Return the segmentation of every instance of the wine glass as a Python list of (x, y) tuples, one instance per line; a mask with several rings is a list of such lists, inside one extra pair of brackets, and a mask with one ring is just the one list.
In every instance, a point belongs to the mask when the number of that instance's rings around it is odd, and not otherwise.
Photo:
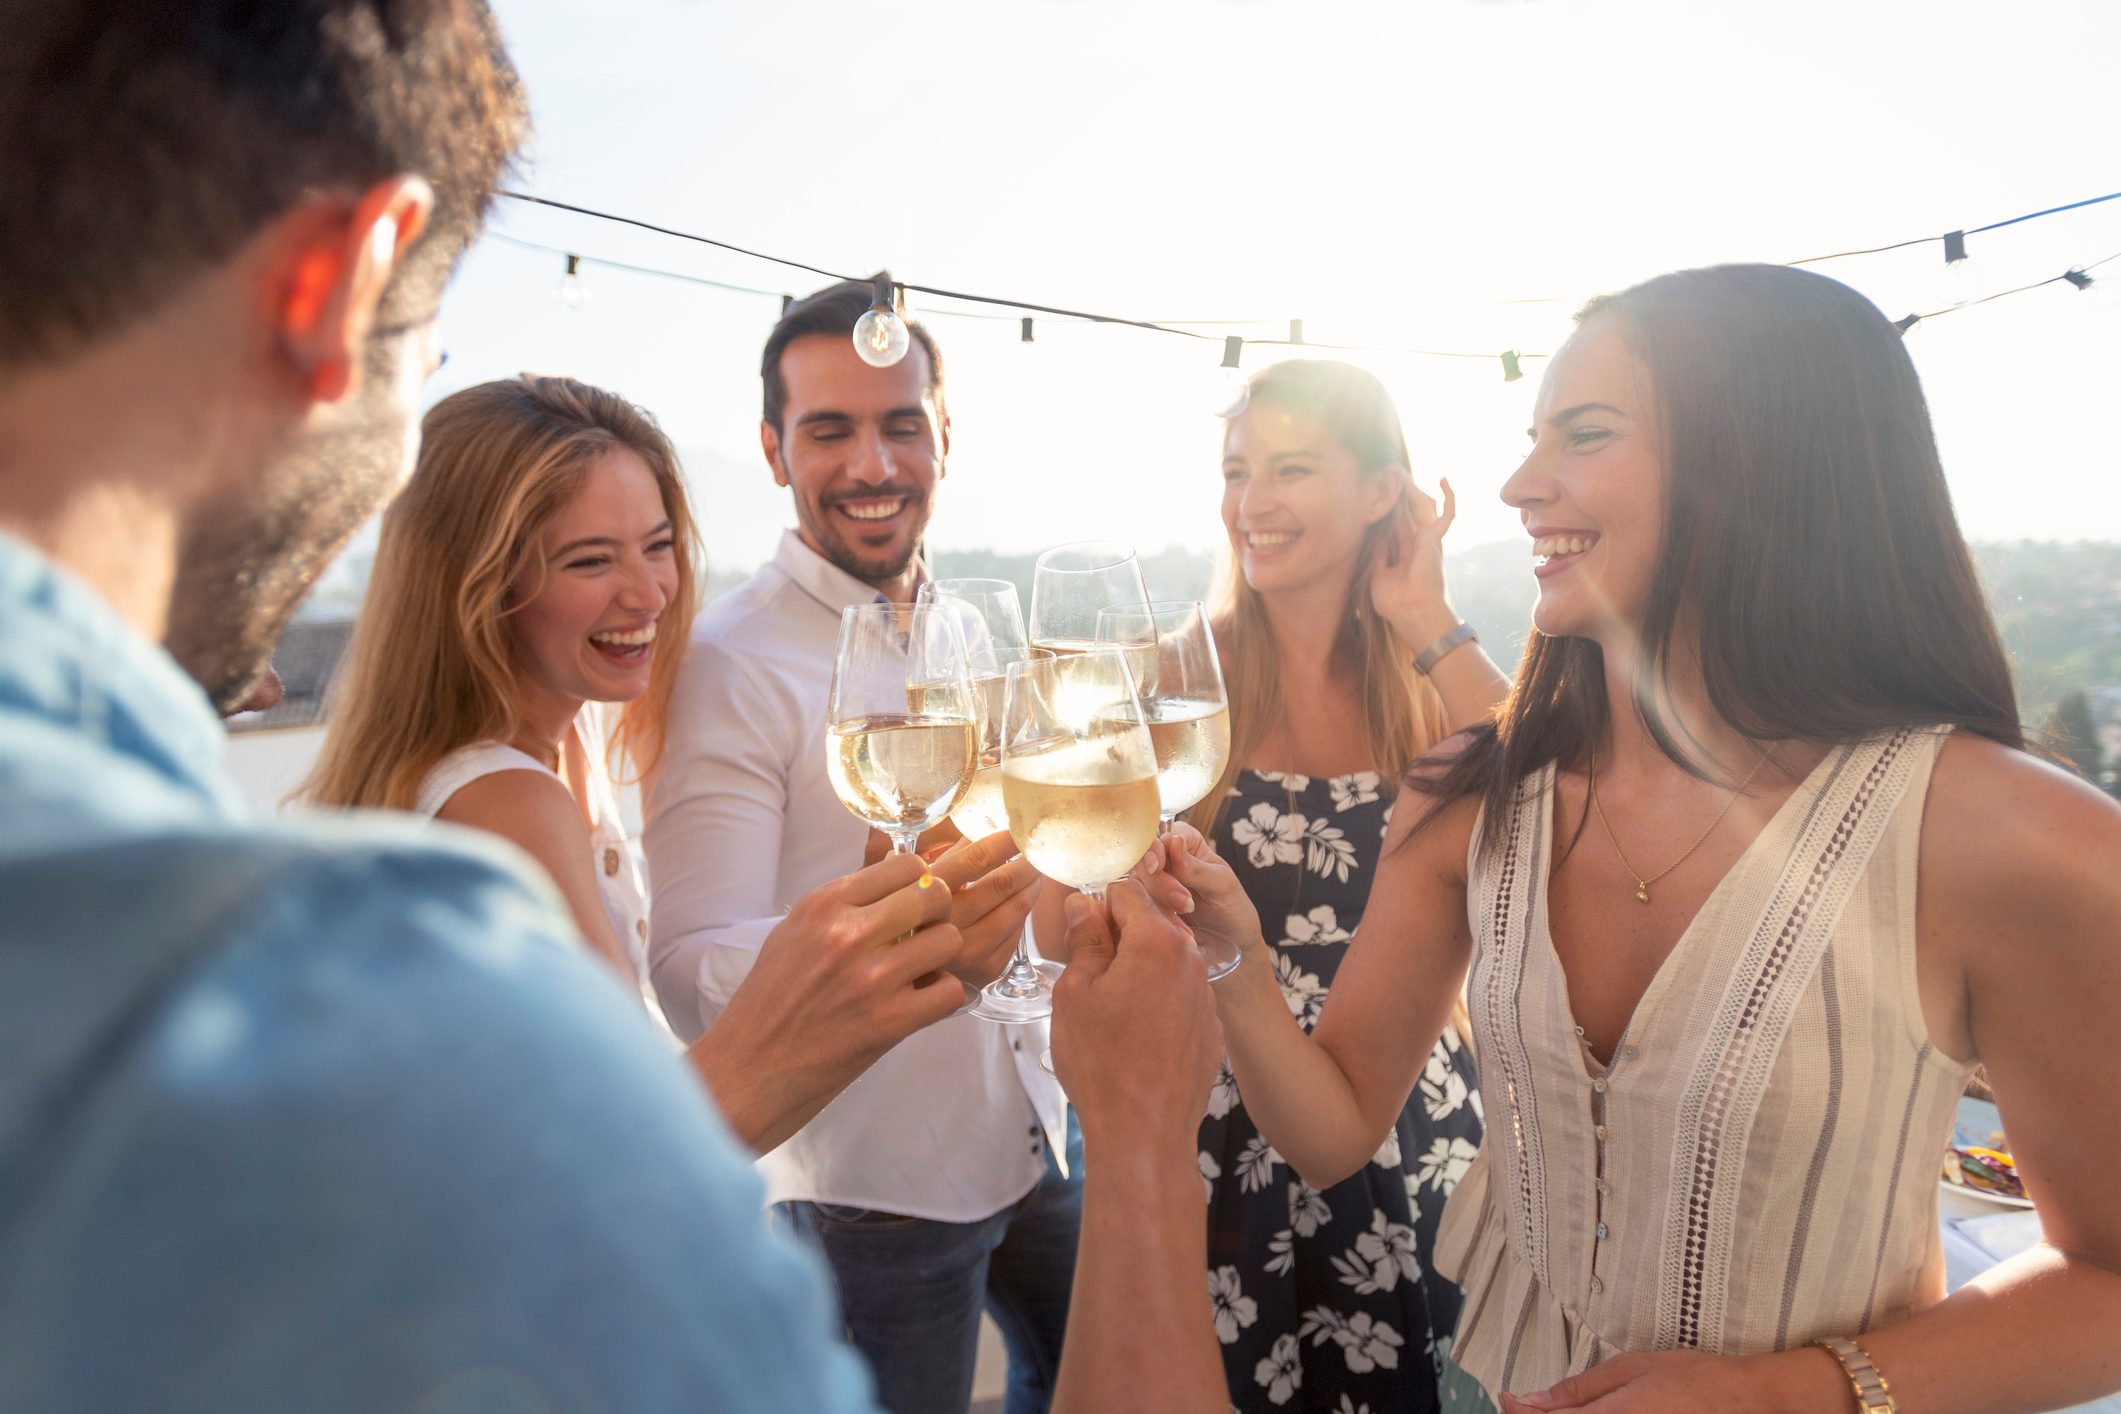
[(1033, 657), (1053, 657), (1049, 651), (1028, 649), (1015, 585), (1003, 580), (964, 578), (927, 581), (919, 590), (919, 602), (938, 604), (954, 614), (966, 645), (972, 699), (980, 727), (980, 754), (974, 777), (949, 818), (967, 839), (980, 839), (1008, 825), (1001, 795), (1000, 747), (1005, 671), (1009, 664)]
[[(1168, 834), (1172, 820), (1204, 798), (1222, 778), (1231, 750), (1227, 698), (1205, 606), (1195, 600), (1100, 610), (1099, 639), (1135, 651), (1152, 651), (1157, 661), (1147, 687), (1137, 686), (1156, 759), (1160, 805), (1159, 835)], [(1226, 942), (1202, 948), (1211, 982), (1229, 974), (1241, 960), (1235, 944)]]
[[(1042, 875), (1102, 900), (1105, 887), (1130, 872), (1154, 841), (1158, 806), (1154, 752), (1122, 651), (1092, 644), (1073, 656), (1032, 659), (1007, 669), (1002, 754), (1003, 797), (1016, 847)], [(1052, 986), (1061, 969), (1056, 963), (1032, 961), (1021, 944), (1016, 959), (984, 993), (979, 1012), (999, 1019), (1029, 1021), (1050, 1015)]]
[(854, 816), (889, 836), (895, 853), (914, 853), (919, 835), (945, 817), (964, 794), (977, 762), (979, 728), (968, 676), (965, 649), (954, 614), (931, 604), (859, 604), (844, 609), (828, 708), (827, 773), (836, 795)]
[(1223, 774), (1230, 752), (1229, 712), (1219, 662), (1205, 607), (1198, 600), (1101, 609), (1098, 616), (1098, 640), (1130, 651), (1130, 668), (1137, 656), (1151, 656), (1154, 666), (1134, 675), (1156, 754), (1160, 799), (1160, 834), (1167, 833), (1172, 819), (1204, 798)]
[(1028, 630), (1030, 642), (1064, 657), (1085, 651), (1097, 642), (1097, 613), (1104, 608), (1146, 604), (1148, 597), (1133, 547), (1114, 541), (1083, 541), (1057, 547), (1040, 554), (1035, 564)]

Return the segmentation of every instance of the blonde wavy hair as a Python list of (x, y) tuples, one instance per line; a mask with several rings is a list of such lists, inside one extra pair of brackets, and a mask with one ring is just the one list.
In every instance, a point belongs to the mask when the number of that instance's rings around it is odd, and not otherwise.
[[(1386, 792), (1395, 791), (1404, 768), (1448, 733), (1448, 718), (1437, 688), (1412, 668), (1413, 648), (1370, 608), (1370, 577), (1393, 529), (1414, 517), (1408, 453), (1399, 417), (1383, 384), (1363, 369), (1329, 360), (1289, 360), (1269, 366), (1251, 378), (1247, 407), (1273, 406), (1313, 418), (1353, 457), (1366, 475), (1391, 477), (1401, 487), (1391, 510), (1363, 534), (1345, 613), (1332, 629), (1335, 661), (1359, 672), (1369, 752)], [(1211, 606), (1212, 629), (1221, 652), (1231, 719), (1231, 755), (1217, 786), (1189, 813), (1189, 820), (1211, 839), (1238, 774), (1282, 717), (1278, 650), (1261, 596), (1244, 579), (1239, 547), (1232, 541)]]
[(384, 515), (377, 559), (333, 699), (323, 751), (295, 798), (323, 806), (411, 809), (423, 778), (447, 754), (476, 740), (512, 740), (522, 727), (517, 707), (519, 665), (508, 620), (542, 588), (541, 531), (577, 492), (592, 463), (617, 448), (636, 453), (655, 476), (672, 528), (677, 589), (659, 621), (646, 693), (622, 709), (611, 752), (631, 764), (635, 779), (653, 767), (661, 752), (670, 695), (698, 602), (699, 548), (675, 451), (651, 415), (618, 395), (566, 378), (525, 375), (465, 389), (436, 403), (423, 420), (421, 451), (409, 484)]

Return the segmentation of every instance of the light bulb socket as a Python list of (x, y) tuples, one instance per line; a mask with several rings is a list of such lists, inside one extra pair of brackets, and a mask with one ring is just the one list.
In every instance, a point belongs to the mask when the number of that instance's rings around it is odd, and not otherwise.
[(1521, 356), (1518, 350), (1505, 350), (1500, 356), (1504, 372), (1504, 382), (1514, 382), (1522, 379)]
[(1288, 343), (1295, 346), (1300, 346), (1305, 343), (1304, 332), (1304, 321), (1299, 318), (1289, 320)]
[(784, 293), (780, 296), (780, 307), (779, 312), (781, 317), (785, 318), (795, 303), (795, 298), (792, 294)]
[(2096, 283), (2092, 277), (2082, 270), (2073, 268), (2064, 272), (2061, 278), (2080, 291), (2086, 290)]
[(569, 253), (565, 255), (565, 276), (569, 278), (579, 278), (579, 265), (581, 257), (577, 254)]
[(881, 311), (896, 313), (895, 300), (896, 286), (887, 275), (878, 275), (873, 282), (873, 297), (871, 309)]
[(1922, 315), (1911, 313), (1893, 321), (1893, 326), (1900, 335), (1904, 337), (1908, 332), (1920, 322)]
[(1026, 316), (1021, 319), (1021, 330), (1020, 341), (1024, 343), (1034, 343), (1033, 322), (1033, 317)]
[(1241, 358), (1244, 341), (1241, 335), (1228, 335), (1224, 341), (1224, 352), (1221, 364), (1222, 368), (1235, 370), (1241, 368)]
[(1947, 232), (1943, 237), (1944, 247), (1944, 259), (1947, 264), (1954, 264), (1965, 260), (1969, 257), (1966, 248), (1964, 231)]

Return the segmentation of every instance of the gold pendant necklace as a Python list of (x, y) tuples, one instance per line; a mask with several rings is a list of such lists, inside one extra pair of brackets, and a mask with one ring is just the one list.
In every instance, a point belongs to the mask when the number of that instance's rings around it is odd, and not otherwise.
[(1596, 793), (1595, 774), (1595, 750), (1590, 757), (1587, 788), (1592, 806), (1619, 859), (1630, 878), (1635, 879), (1637, 900), (1646, 906), (1651, 903), (1650, 886), (1669, 874), (1693, 854), (1725, 818), (1770, 758), (1771, 753), (1763, 751), (1759, 760), (1733, 793), (1724, 807), (1686, 850), (1666, 868), (1645, 879), (1627, 858), (1603, 810)]

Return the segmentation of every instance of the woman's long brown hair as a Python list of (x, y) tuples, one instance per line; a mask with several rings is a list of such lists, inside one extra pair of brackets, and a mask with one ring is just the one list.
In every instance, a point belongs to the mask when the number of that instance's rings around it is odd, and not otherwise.
[[(1733, 265), (1666, 274), (1586, 306), (1577, 321), (1612, 324), (1647, 368), (1667, 425), (1664, 528), (1642, 630), (1632, 709), (1665, 756), (1698, 776), (1708, 773), (1654, 704), (1670, 677), (1675, 635), (1688, 623), (1709, 701), (1720, 718), (1751, 739), (1845, 742), (1902, 726), (1949, 725), (2021, 750), (2025, 746), (2009, 665), (1951, 506), (1925, 399), (1898, 331), (1870, 301), (1843, 284), (1807, 271), (1767, 265)], [(1478, 795), (1485, 804), (1484, 847), (1498, 842), (1517, 786), (1549, 763), (1580, 770), (1609, 723), (1602, 648), (1594, 641), (1532, 633), (1498, 720), (1478, 728), (1455, 758), (1408, 774), (1408, 784), (1441, 802)]]
[(593, 462), (616, 448), (634, 451), (655, 475), (672, 528), (678, 588), (658, 623), (647, 692), (622, 710), (611, 748), (643, 775), (660, 755), (669, 700), (697, 604), (700, 554), (676, 453), (650, 414), (615, 394), (564, 378), (526, 375), (464, 389), (438, 402), (423, 419), (421, 452), (408, 486), (385, 514), (379, 549), (342, 675), (333, 689), (327, 737), (318, 761), (296, 796), (312, 804), (410, 809), (426, 774), (451, 751), (478, 740), (508, 740), (517, 733), (516, 662), (507, 619), (528, 597), (518, 587), (538, 567), (538, 536), (547, 522), (572, 498)]

